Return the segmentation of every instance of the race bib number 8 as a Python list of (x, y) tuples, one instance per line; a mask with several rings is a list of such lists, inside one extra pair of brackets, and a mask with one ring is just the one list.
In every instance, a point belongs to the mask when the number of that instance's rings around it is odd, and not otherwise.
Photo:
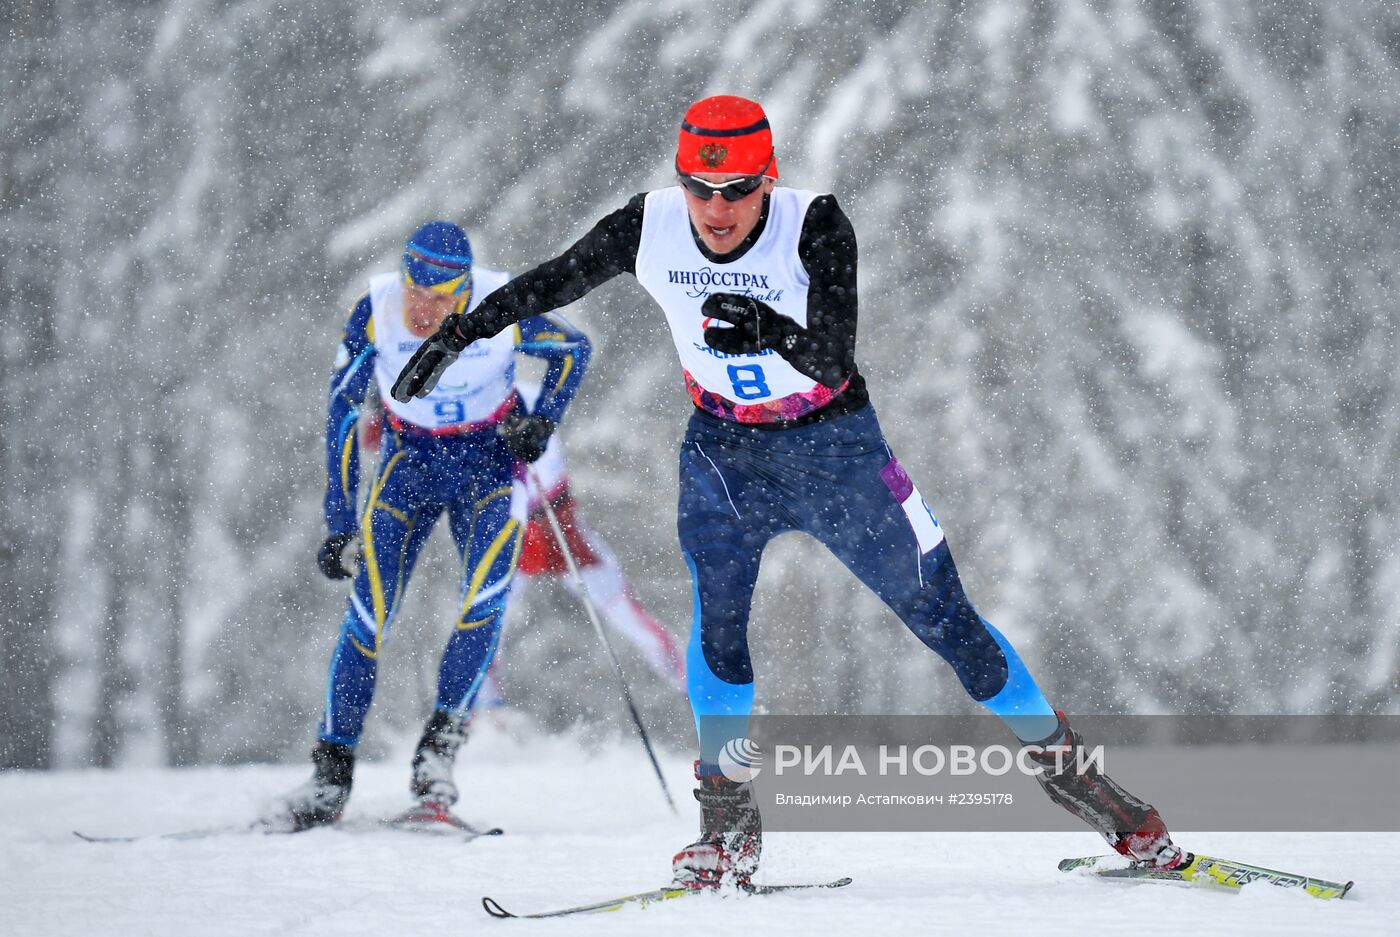
[(766, 382), (765, 376), (761, 367), (756, 365), (731, 365), (726, 368), (735, 396), (738, 400), (755, 400), (770, 395), (771, 391)]

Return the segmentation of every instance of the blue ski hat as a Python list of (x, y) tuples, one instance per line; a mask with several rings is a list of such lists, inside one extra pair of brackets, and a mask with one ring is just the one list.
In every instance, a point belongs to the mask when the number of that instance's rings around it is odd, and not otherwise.
[(472, 252), (470, 242), (465, 232), (457, 225), (443, 221), (432, 221), (418, 228), (407, 242), (401, 266), (404, 278), (408, 284), (447, 294), (460, 294), (469, 290), (471, 281)]

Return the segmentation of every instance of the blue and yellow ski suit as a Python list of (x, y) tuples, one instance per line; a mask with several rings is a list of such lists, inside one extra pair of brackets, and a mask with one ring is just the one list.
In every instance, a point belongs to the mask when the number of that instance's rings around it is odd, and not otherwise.
[[(533, 411), (558, 423), (580, 384), (591, 354), (588, 338), (557, 315), (530, 317), (504, 336), (505, 348), (458, 365), (463, 368), (448, 396), (436, 402), (430, 396), (421, 425), (389, 408), (376, 472), (363, 509), (356, 509), (360, 470), (356, 423), (371, 382), (378, 378), (381, 399), (390, 401), (387, 384), (419, 340), (399, 332), (402, 314), (394, 306), (396, 286), (382, 274), (350, 311), (332, 378), (326, 430), (327, 485), (324, 514), (330, 534), (359, 532), (363, 553), (331, 664), (319, 738), (336, 744), (357, 745), (374, 692), (378, 658), (420, 552), (444, 512), (463, 563), (460, 610), (440, 664), (436, 708), (457, 718), (466, 716), (496, 651), (508, 589), (517, 563), (526, 518), (517, 462), (495, 429), (510, 412), (527, 409), (513, 387), (516, 352), (546, 361), (542, 393)], [(482, 287), (493, 287), (488, 270), (474, 272)]]

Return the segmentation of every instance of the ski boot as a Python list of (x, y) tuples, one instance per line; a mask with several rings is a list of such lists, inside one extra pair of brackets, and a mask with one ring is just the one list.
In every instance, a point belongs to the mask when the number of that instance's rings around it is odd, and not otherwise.
[(336, 822), (340, 819), (351, 792), (355, 755), (355, 748), (322, 740), (313, 748), (312, 757), (314, 769), (312, 779), (287, 794), (262, 820), (265, 826), (296, 832)]
[(1071, 728), (1063, 712), (1057, 710), (1058, 729), (1044, 740), (1030, 744), (1039, 750), (1027, 752), (1027, 757), (1043, 769), (1035, 778), (1050, 798), (1096, 830), (1118, 853), (1139, 863), (1169, 870), (1184, 864), (1190, 856), (1174, 844), (1157, 810), (1124, 790), (1090, 763), (1080, 770), (1077, 756), (1084, 746), (1082, 737)]
[(673, 857), (673, 877), (676, 885), (695, 890), (733, 886), (746, 887), (759, 864), (762, 835), (760, 814), (753, 797), (751, 784), (734, 782), (720, 774), (701, 774), (698, 760), (695, 774), (700, 786), (692, 792), (701, 806), (701, 837)]
[(422, 804), (432, 804), (445, 811), (459, 799), (458, 789), (453, 780), (453, 766), (457, 752), (466, 738), (469, 720), (459, 720), (439, 710), (435, 710), (429, 720), (419, 741), (412, 762), (411, 793)]

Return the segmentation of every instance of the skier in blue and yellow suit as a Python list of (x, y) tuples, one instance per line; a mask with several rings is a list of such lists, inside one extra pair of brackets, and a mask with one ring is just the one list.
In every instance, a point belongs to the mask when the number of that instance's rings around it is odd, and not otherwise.
[[(470, 315), (480, 299), (510, 279), (507, 274), (473, 265), (469, 239), (457, 225), (432, 221), (409, 238), (400, 271), (376, 275), (350, 312), (332, 375), (327, 424), (327, 484), (325, 514), (329, 535), (317, 556), (322, 572), (330, 578), (355, 578), (348, 609), (330, 667), (326, 703), (313, 752), (314, 778), (281, 801), (268, 820), (299, 829), (338, 820), (350, 793), (355, 751), (374, 692), (378, 657), (418, 557), (440, 515), (445, 512), (463, 565), (460, 611), (441, 661), (435, 707), (413, 759), (412, 791), (419, 801), (442, 812), (457, 799), (451, 765), (465, 734), (467, 715), (497, 648), (502, 616), (525, 528), (525, 500), (519, 463), (537, 460), (581, 382), (591, 351), (586, 336), (555, 314), (533, 317), (463, 355), (429, 396), (402, 405), (388, 391), (412, 352), (451, 313)], [(372, 380), (388, 412), (379, 465), (363, 513), (356, 510), (359, 470), (356, 422)], [(521, 352), (547, 361), (541, 396), (531, 411), (515, 390), (515, 355)], [(358, 572), (351, 566), (359, 545)]]

